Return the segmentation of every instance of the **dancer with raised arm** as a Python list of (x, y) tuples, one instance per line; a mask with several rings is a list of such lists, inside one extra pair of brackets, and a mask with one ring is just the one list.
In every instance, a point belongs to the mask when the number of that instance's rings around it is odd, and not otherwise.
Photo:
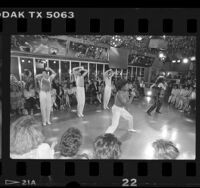
[[(47, 67), (46, 67), (44, 71), (40, 74), (36, 75), (36, 79), (37, 79), (39, 84), (40, 90), (39, 94), (40, 104), (42, 118), (43, 126), (49, 125), (51, 124), (50, 119), (50, 114), (52, 105), (51, 96), (51, 88), (52, 80), (55, 78), (56, 74), (51, 68)], [(51, 77), (47, 72), (47, 71), (51, 71)]]
[(84, 81), (84, 77), (88, 74), (88, 70), (84, 69), (84, 67), (75, 67), (74, 69), (73, 67), (73, 72), (75, 79), (77, 90), (77, 113), (78, 117), (84, 117), (83, 112), (84, 107), (85, 103), (85, 94)]
[(104, 95), (103, 108), (105, 109), (109, 109), (109, 108), (108, 106), (111, 95), (112, 87), (111, 82), (112, 78), (114, 75), (115, 74), (112, 69), (108, 69), (110, 70), (107, 70), (104, 74), (105, 87), (104, 91)]
[(130, 98), (129, 95), (128, 84), (126, 80), (119, 80), (117, 84), (117, 93), (115, 97), (115, 102), (112, 108), (112, 122), (111, 126), (109, 126), (105, 133), (109, 133), (113, 134), (116, 130), (118, 126), (119, 122), (121, 116), (128, 121), (129, 126), (128, 131), (132, 132), (136, 132), (136, 131), (133, 127), (133, 117), (126, 109), (127, 106), (132, 103), (132, 101), (134, 97), (134, 93), (132, 91)]

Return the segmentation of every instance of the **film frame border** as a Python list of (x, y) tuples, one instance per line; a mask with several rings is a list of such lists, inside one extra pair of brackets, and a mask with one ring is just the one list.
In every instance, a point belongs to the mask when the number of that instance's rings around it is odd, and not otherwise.
[[(129, 180), (136, 178), (138, 186), (158, 185), (191, 185), (196, 186), (200, 184), (197, 180), (200, 173), (199, 161), (200, 151), (197, 146), (199, 142), (199, 135), (196, 134), (196, 160), (166, 161), (162, 160), (158, 161), (140, 160), (91, 160), (87, 161), (73, 160), (68, 161), (46, 160), (15, 160), (9, 159), (10, 150), (9, 145), (9, 138), (7, 134), (2, 134), (2, 159), (0, 165), (0, 180), (11, 179), (16, 179), (20, 180), (30, 178), (30, 181), (34, 177), (38, 180), (38, 173), (42, 177), (39, 181), (39, 185), (44, 185), (48, 183), (59, 186), (58, 181), (62, 182), (60, 186), (69, 183), (76, 185), (80, 184), (84, 186), (91, 185), (102, 186), (106, 183), (115, 182), (110, 186), (121, 186), (125, 177)], [(4, 83), (9, 82), (8, 76), (10, 72), (10, 36), (13, 34), (44, 34), (48, 35), (59, 34), (88, 34), (93, 35), (114, 34), (126, 35), (130, 34), (175, 35), (193, 35), (197, 37), (197, 46), (196, 51), (198, 52), (200, 48), (200, 13), (199, 9), (189, 10), (178, 10), (178, 12), (171, 10), (162, 11), (158, 10), (153, 13), (149, 10), (139, 9), (141, 10), (131, 9), (106, 9), (103, 16), (101, 10), (81, 9), (83, 10), (76, 9), (73, 11), (79, 13), (79, 16), (72, 21), (66, 20), (54, 20), (50, 19), (36, 20), (23, 19), (13, 20), (8, 19), (4, 20), (0, 19), (0, 33), (3, 37), (3, 61), (8, 62), (3, 64), (3, 73)], [(6, 101), (9, 101), (9, 88), (3, 84), (3, 96), (7, 100), (3, 100), (3, 123), (2, 132), (5, 133), (10, 133), (9, 125), (10, 125), (9, 111)], [(83, 173), (78, 170), (79, 169), (87, 169), (87, 173)], [(87, 183), (83, 177), (91, 178)], [(59, 177), (55, 176), (60, 172), (64, 173)], [(170, 178), (171, 184), (167, 184), (167, 178)], [(108, 14), (110, 10), (114, 13), (112, 16)], [(198, 126), (196, 126), (196, 133), (199, 132)], [(91, 14), (84, 15), (88, 10)], [(179, 168), (180, 175), (175, 171)], [(197, 61), (200, 59), (197, 52)], [(199, 89), (199, 82), (197, 78), (197, 84)], [(197, 112), (200, 106), (197, 105)], [(162, 12), (162, 17), (158, 17)], [(61, 29), (57, 27), (62, 25)], [(179, 184), (175, 181), (182, 182)], [(197, 65), (197, 73), (199, 69)], [(199, 117), (197, 115), (197, 123)], [(103, 183), (101, 178), (105, 180)], [(71, 179), (66, 179), (67, 176)], [(163, 180), (166, 182), (162, 184)], [(106, 17), (109, 15), (109, 19)], [(92, 183), (96, 181), (98, 183)]]

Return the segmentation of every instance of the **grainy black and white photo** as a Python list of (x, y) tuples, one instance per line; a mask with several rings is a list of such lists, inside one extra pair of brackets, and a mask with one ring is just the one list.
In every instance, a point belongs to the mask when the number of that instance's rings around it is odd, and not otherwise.
[(196, 36), (155, 36), (147, 35), (143, 36), (133, 35), (52, 35), (11, 35), (10, 78), (10, 158), (15, 159), (129, 159), (160, 160), (167, 159), (172, 160), (195, 159), (196, 153)]

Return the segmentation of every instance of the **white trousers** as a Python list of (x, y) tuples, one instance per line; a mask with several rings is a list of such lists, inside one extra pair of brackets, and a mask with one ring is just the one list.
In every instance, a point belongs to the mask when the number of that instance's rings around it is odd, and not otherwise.
[(129, 128), (129, 129), (133, 129), (133, 117), (128, 111), (121, 107), (119, 107), (115, 105), (113, 105), (112, 110), (112, 122), (111, 127), (110, 125), (106, 131), (106, 133), (112, 133), (110, 134), (114, 133), (117, 128), (119, 123), (120, 117), (122, 117), (127, 120), (128, 120)]
[(104, 94), (104, 101), (103, 99), (104, 105), (103, 104), (104, 108), (105, 110), (108, 106), (108, 105), (111, 95), (111, 87), (110, 87), (106, 85), (105, 87)]
[(77, 87), (77, 104), (78, 102), (77, 107), (77, 111), (78, 115), (82, 115), (83, 113), (83, 111), (85, 103), (85, 91), (84, 87)]
[(42, 119), (43, 123), (51, 122), (50, 121), (50, 115), (52, 104), (51, 93), (49, 92), (40, 91), (39, 98), (40, 96), (40, 104)]

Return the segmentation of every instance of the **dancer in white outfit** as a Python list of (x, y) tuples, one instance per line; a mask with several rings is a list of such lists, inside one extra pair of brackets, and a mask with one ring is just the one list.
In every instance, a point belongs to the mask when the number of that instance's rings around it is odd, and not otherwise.
[(88, 71), (82, 67), (76, 67), (74, 68), (73, 69), (73, 73), (75, 78), (77, 90), (76, 95), (77, 93), (77, 113), (78, 117), (84, 117), (83, 112), (84, 107), (85, 103), (85, 93), (84, 82), (84, 78), (88, 73)]
[(104, 94), (104, 106), (103, 104), (104, 109), (109, 109), (109, 108), (108, 106), (111, 95), (112, 87), (111, 82), (112, 78), (114, 75), (115, 73), (111, 70), (113, 69), (108, 69), (110, 70), (107, 70), (104, 74), (105, 87)]
[(112, 108), (112, 122), (111, 127), (110, 125), (106, 131), (106, 133), (109, 133), (113, 134), (117, 128), (118, 126), (121, 115), (124, 119), (128, 120), (129, 127), (128, 131), (132, 132), (136, 132), (136, 131), (133, 127), (133, 117), (126, 109), (127, 105), (131, 104), (135, 93), (131, 92), (131, 96), (129, 99), (129, 94), (128, 85), (126, 80), (119, 80), (117, 84), (117, 89), (118, 91), (115, 98), (115, 102)]
[[(53, 79), (55, 78), (56, 74), (52, 69), (47, 67), (42, 73), (43, 74), (36, 75), (36, 79), (38, 80), (40, 88), (39, 99), (40, 97), (40, 105), (42, 118), (43, 124), (43, 126), (46, 126), (46, 124), (51, 124), (50, 119), (50, 114), (52, 105), (51, 96), (51, 84)], [(47, 71), (51, 71), (52, 73), (50, 77), (47, 72)]]

